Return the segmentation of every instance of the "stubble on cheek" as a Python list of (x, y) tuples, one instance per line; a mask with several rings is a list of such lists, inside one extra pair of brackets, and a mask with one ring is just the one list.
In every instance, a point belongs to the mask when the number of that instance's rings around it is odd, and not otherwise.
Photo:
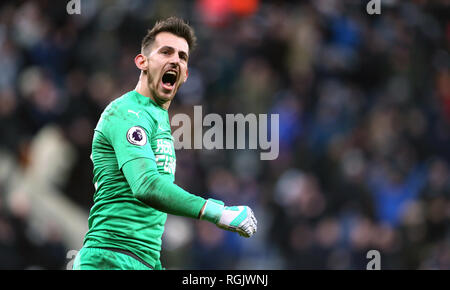
[(150, 93), (152, 96), (157, 98), (158, 96), (158, 91), (157, 93), (158, 88), (158, 84), (156, 83), (155, 85), (154, 81), (155, 79), (153, 75), (148, 72), (147, 73), (147, 83)]
[(147, 76), (147, 85), (150, 90), (151, 90), (152, 86), (153, 77), (152, 76), (149, 72), (149, 71), (146, 72)]

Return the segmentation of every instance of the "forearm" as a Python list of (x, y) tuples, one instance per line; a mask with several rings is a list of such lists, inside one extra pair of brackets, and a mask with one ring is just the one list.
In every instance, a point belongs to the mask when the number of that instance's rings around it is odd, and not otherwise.
[(170, 179), (158, 173), (154, 160), (146, 158), (138, 158), (125, 163), (122, 170), (126, 178), (135, 197), (142, 202), (160, 211), (170, 214), (205, 220), (214, 223), (219, 227), (226, 230), (238, 232), (241, 236), (248, 237), (252, 236), (257, 230), (257, 222), (251, 209), (247, 206), (238, 206), (226, 207), (222, 201), (211, 199), (206, 200), (199, 196), (194, 195), (184, 190), (173, 183)]
[(151, 181), (143, 182), (139, 189), (137, 190), (136, 197), (141, 201), (160, 211), (175, 215), (195, 218), (199, 218), (201, 208), (202, 208), (205, 203), (205, 199), (187, 192), (180, 187), (165, 179), (160, 176)]
[(126, 163), (123, 167), (122, 170), (129, 183), (135, 197), (144, 203), (160, 211), (170, 214), (194, 218), (199, 218), (200, 212), (206, 201), (204, 198), (191, 194), (173, 183), (167, 178), (159, 174), (156, 169), (152, 164), (152, 160), (144, 158), (139, 158)]

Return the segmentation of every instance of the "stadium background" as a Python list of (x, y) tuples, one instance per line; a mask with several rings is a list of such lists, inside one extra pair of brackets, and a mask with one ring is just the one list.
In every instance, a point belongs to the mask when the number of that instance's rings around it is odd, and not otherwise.
[(66, 11), (67, 1), (1, 1), (0, 9), (0, 269), (65, 269), (81, 245), (94, 192), (90, 151), (93, 129), (101, 112), (110, 101), (135, 87), (138, 73), (133, 61), (146, 30), (158, 19), (176, 15), (188, 20), (197, 32), (199, 46), (191, 56), (189, 80), (178, 94), (170, 109), (171, 115), (181, 112), (192, 114), (194, 105), (203, 105), (203, 113), (276, 113), (280, 115), (280, 155), (275, 161), (260, 161), (257, 150), (178, 150), (176, 183), (193, 193), (221, 199), (230, 204), (249, 204), (258, 218), (258, 232), (252, 239), (242, 239), (235, 234), (222, 231), (209, 223), (169, 216), (163, 240), (162, 262), (167, 269), (366, 269), (366, 252), (372, 248), (381, 251), (381, 269), (450, 269), (450, 192), (449, 181), (450, 141), (450, 42), (449, 1), (381, 1), (381, 15), (368, 15), (365, 8), (368, 1), (281, 1), (235, 0), (159, 1), (81, 0), (81, 15), (69, 15)]

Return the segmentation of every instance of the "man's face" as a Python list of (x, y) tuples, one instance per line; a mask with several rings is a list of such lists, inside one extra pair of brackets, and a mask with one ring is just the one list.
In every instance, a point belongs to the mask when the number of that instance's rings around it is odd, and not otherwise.
[(172, 100), (181, 84), (187, 79), (187, 68), (189, 48), (187, 41), (183, 38), (168, 32), (162, 32), (156, 35), (154, 43), (150, 46), (150, 51), (147, 56), (148, 65), (147, 76), (147, 80), (149, 89), (156, 102), (160, 104), (165, 103)]

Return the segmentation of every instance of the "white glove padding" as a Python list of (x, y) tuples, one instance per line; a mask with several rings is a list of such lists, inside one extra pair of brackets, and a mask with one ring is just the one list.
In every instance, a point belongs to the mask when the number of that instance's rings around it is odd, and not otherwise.
[(230, 207), (225, 207), (220, 218), (217, 224), (218, 227), (226, 230), (238, 232), (242, 236), (247, 238), (252, 236), (257, 230), (257, 221), (252, 210), (247, 206), (234, 206)]
[(207, 220), (216, 224), (220, 228), (227, 230), (236, 232), (240, 235), (247, 238), (252, 236), (257, 230), (257, 221), (252, 210), (247, 206), (232, 206), (230, 207), (224, 206), (224, 202), (212, 199), (208, 199), (200, 216), (200, 219)]

